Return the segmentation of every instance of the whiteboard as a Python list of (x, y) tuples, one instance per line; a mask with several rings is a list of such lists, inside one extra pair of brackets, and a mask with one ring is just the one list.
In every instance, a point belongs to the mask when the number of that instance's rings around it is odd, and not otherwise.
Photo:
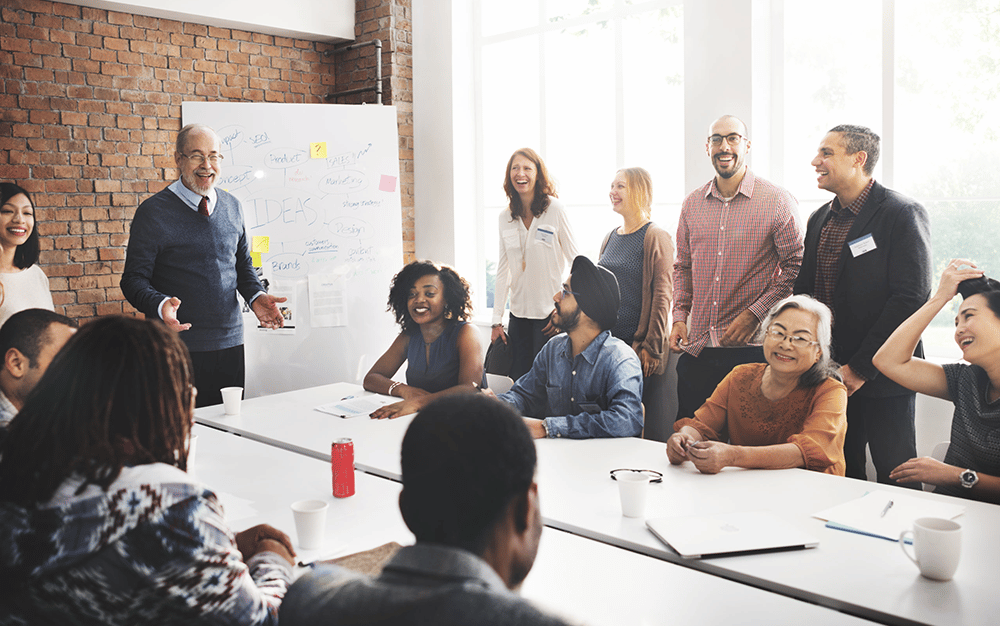
[[(182, 123), (203, 123), (213, 128), (221, 138), (224, 161), (218, 187), (231, 193), (242, 202), (248, 236), (260, 251), (255, 257), (272, 293), (294, 295), (294, 335), (260, 330), (254, 314), (245, 311), (246, 398), (337, 382), (360, 382), (371, 365), (388, 347), (398, 331), (391, 315), (385, 311), (391, 277), (402, 267), (401, 213), (396, 108), (365, 105), (183, 102)], [(311, 323), (309, 277), (330, 278), (342, 297), (341, 315), (332, 327)]]

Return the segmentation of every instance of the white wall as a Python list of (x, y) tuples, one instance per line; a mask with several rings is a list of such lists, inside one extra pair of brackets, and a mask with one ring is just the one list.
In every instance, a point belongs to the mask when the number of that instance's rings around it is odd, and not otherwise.
[(355, 17), (355, 1), (351, 0), (215, 0), (208, 2), (197, 0), (60, 0), (67, 3), (88, 7), (215, 26), (316, 41), (338, 42), (354, 39)]

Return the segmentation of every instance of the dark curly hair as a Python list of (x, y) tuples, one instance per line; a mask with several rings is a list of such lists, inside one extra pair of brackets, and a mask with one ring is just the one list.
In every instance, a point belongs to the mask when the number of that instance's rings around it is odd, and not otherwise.
[(387, 311), (392, 312), (404, 333), (411, 334), (417, 331), (418, 327), (411, 318), (408, 309), (409, 292), (419, 278), (429, 275), (437, 275), (444, 286), (445, 310), (445, 319), (451, 323), (469, 320), (472, 314), (472, 304), (469, 284), (450, 267), (443, 265), (437, 265), (430, 261), (414, 261), (405, 266), (393, 277), (387, 303)]
[[(34, 218), (34, 224), (31, 232), (24, 243), (16, 247), (14, 258), (14, 265), (20, 269), (27, 269), (39, 261), (40, 247), (38, 231), (38, 222), (37, 214)], [(4, 204), (17, 195), (25, 195), (34, 210), (35, 205), (28, 191), (14, 183), (2, 182), (0, 186), (0, 205)]]

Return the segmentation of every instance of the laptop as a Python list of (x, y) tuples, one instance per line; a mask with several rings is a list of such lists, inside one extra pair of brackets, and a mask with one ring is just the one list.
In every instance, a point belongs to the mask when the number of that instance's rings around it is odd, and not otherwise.
[(766, 512), (740, 512), (704, 516), (656, 518), (647, 521), (647, 526), (658, 538), (672, 548), (683, 558), (690, 559), (730, 556), (763, 552), (793, 550), (816, 547), (819, 543), (816, 538), (802, 531), (776, 515)]

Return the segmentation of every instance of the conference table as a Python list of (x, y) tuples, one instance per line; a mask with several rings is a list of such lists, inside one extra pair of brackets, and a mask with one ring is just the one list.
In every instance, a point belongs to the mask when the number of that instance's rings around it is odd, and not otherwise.
[[(533, 603), (570, 621), (598, 625), (690, 623), (758, 624), (773, 623), (862, 626), (871, 622), (686, 568), (549, 527), (543, 530), (536, 564), (518, 593)], [(355, 471), (356, 494), (347, 498), (332, 497), (330, 463), (198, 424), (193, 431), (198, 437), (196, 457), (191, 472), (218, 495), (232, 529), (239, 530), (264, 522), (285, 531), (297, 542), (289, 505), (299, 499), (319, 499), (329, 502), (324, 549), (298, 552), (298, 560), (306, 562), (349, 555), (392, 542), (406, 545), (414, 542), (397, 509), (400, 483)], [(298, 575), (309, 570), (299, 567)]]
[[(715, 476), (702, 475), (689, 464), (670, 466), (661, 443), (632, 438), (581, 440), (538, 440), (538, 478), (544, 523), (549, 527), (722, 578), (886, 624), (993, 624), (996, 603), (990, 581), (1000, 561), (1000, 544), (995, 535), (1000, 526), (999, 506), (800, 470), (743, 470), (730, 468)], [(224, 416), (221, 406), (197, 409), (197, 421), (318, 459), (328, 459), (331, 440), (350, 436), (355, 442), (356, 468), (378, 476), (399, 480), (399, 446), (411, 416), (389, 421), (357, 417), (344, 419), (320, 413), (313, 407), (364, 393), (359, 386), (341, 383), (244, 401), (241, 416)], [(646, 518), (767, 510), (816, 537), (820, 546), (807, 550), (694, 560), (683, 559), (646, 529), (644, 520), (622, 517), (616, 485), (608, 473), (615, 468), (649, 469), (663, 472), (663, 482), (650, 486)], [(922, 499), (962, 503), (967, 509), (957, 520), (963, 525), (963, 560), (954, 579), (945, 583), (926, 580), (901, 553), (898, 543), (827, 528), (813, 514), (878, 489)]]

